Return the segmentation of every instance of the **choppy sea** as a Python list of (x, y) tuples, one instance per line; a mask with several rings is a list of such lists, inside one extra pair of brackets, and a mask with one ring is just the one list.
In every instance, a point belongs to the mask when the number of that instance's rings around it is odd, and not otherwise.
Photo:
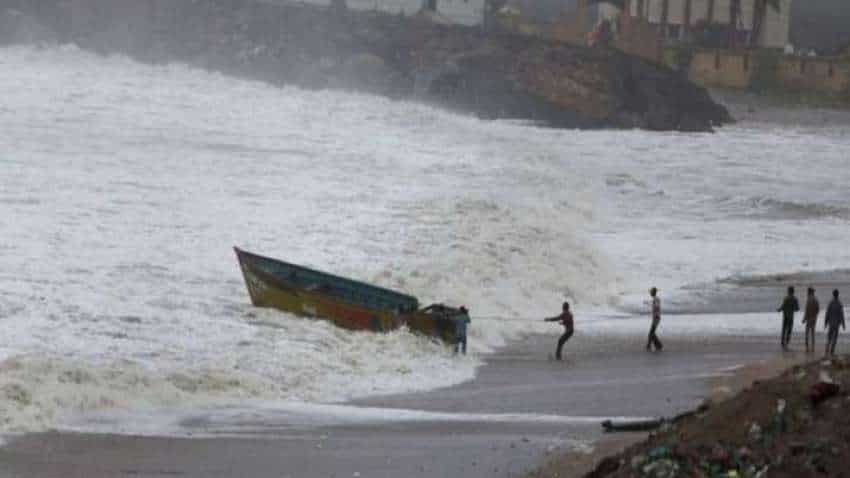
[[(324, 403), (377, 394), (425, 390), (471, 380), (486, 354), (526, 333), (552, 331), (538, 320), (557, 313), (563, 299), (572, 301), (584, 333), (628, 333), (629, 327), (605, 325), (606, 317), (639, 314), (649, 285), (658, 286), (670, 307), (707, 299), (699, 292), (721, 280), (850, 268), (850, 167), (850, 125), (818, 126), (741, 123), (712, 134), (555, 130), (517, 122), (475, 120), (422, 105), (344, 92), (311, 92), (236, 79), (180, 65), (149, 66), (121, 57), (102, 57), (67, 46), (0, 48), (0, 378), (0, 431), (32, 431), (55, 427), (70, 414), (96, 410), (238, 403), (246, 401)], [(471, 356), (457, 358), (442, 346), (404, 331), (383, 335), (345, 332), (327, 324), (251, 307), (232, 250), (233, 246), (417, 294), (421, 301), (465, 305), (472, 311)], [(688, 333), (720, 332), (736, 323), (721, 318), (688, 325)]]

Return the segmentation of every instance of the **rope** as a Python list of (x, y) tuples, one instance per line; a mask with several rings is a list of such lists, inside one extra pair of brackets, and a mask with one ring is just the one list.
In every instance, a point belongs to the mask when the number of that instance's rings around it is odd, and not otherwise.
[(510, 322), (525, 322), (525, 323), (537, 321), (543, 321), (542, 317), (529, 318), (513, 317), (502, 317), (494, 316), (486, 317), (488, 316), (481, 317), (473, 316), (470, 318), (474, 321), (482, 320), (487, 321)]
[[(470, 318), (474, 321), (482, 320), (486, 321), (507, 322), (541, 322), (546, 318), (541, 316), (529, 317), (518, 317), (496, 316), (471, 316)], [(634, 318), (634, 316), (625, 315), (621, 316), (607, 316), (597, 317), (597, 319), (606, 320), (624, 320)]]
[(531, 321), (542, 321), (545, 317), (527, 317), (505, 316), (470, 316), (474, 320), (481, 320), (504, 321), (522, 321), (526, 322)]

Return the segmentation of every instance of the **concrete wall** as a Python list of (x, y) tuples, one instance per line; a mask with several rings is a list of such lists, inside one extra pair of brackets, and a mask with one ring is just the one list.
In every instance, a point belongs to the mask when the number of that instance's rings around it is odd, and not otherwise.
[(804, 89), (836, 93), (850, 93), (850, 59), (799, 57), (787, 57), (779, 64), (779, 76), (784, 85), (794, 89)]
[(703, 86), (718, 87), (736, 89), (745, 89), (749, 87), (752, 75), (752, 69), (751, 58), (749, 54), (732, 53), (718, 50), (712, 51), (697, 52), (691, 61), (689, 75), (692, 81)]
[[(790, 56), (782, 56), (776, 70), (775, 84), (790, 91), (803, 91), (842, 95), (850, 95), (850, 58), (833, 58)], [(689, 73), (691, 80), (703, 86), (737, 89), (746, 89), (750, 87), (757, 61), (750, 53), (744, 52), (710, 51), (700, 51), (695, 54), (691, 62)]]

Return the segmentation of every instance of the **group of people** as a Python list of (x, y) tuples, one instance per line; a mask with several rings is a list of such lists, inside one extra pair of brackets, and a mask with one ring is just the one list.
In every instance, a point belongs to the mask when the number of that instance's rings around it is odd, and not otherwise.
[[(834, 355), (840, 328), (846, 330), (844, 311), (843, 305), (839, 299), (839, 290), (833, 290), (833, 298), (828, 307), (824, 319), (824, 328), (828, 330), (825, 356)], [(783, 349), (787, 351), (793, 330), (794, 314), (800, 310), (794, 287), (789, 287), (787, 294), (778, 310), (783, 316), (781, 343)], [(806, 352), (815, 352), (815, 335), (817, 319), (821, 309), (815, 293), (815, 289), (810, 287), (808, 291), (808, 295), (803, 320), (806, 327)], [(652, 320), (646, 346), (647, 351), (660, 351), (664, 348), (657, 334), (661, 319), (661, 303), (656, 286), (649, 290), (651, 300), (650, 303)], [(562, 360), (562, 352), (564, 344), (574, 335), (574, 319), (568, 302), (563, 302), (561, 315), (543, 319), (547, 322), (560, 322), (564, 328), (564, 332), (558, 340), (555, 356), (556, 360)]]
[[(832, 290), (833, 298), (827, 308), (824, 318), (824, 327), (827, 331), (827, 341), (825, 355), (829, 356), (834, 355), (840, 328), (846, 330), (846, 326), (843, 305), (839, 299), (839, 290)], [(787, 294), (777, 311), (782, 313), (783, 317), (781, 340), (781, 345), (783, 349), (787, 350), (792, 335), (795, 313), (800, 310), (799, 302), (795, 296), (795, 287), (789, 287)], [(805, 334), (806, 352), (815, 352), (815, 335), (817, 319), (821, 309), (813, 287), (809, 287), (807, 299), (802, 321), (806, 328)]]

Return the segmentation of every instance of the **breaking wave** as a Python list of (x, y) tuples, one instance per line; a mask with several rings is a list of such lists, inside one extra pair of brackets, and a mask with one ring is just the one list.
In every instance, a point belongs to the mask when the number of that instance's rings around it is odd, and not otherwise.
[[(0, 177), (0, 204), (4, 209), (4, 248), (0, 263), (0, 341), (0, 388), (6, 396), (3, 430), (48, 429), (64, 412), (252, 397), (268, 400), (337, 401), (359, 396), (416, 391), (450, 385), (473, 378), (479, 359), (454, 357), (446, 347), (405, 331), (382, 335), (350, 333), (323, 323), (250, 307), (231, 245), (415, 294), (423, 301), (467, 305), (476, 316), (535, 318), (534, 322), (493, 322), (472, 326), (470, 347), (479, 354), (541, 327), (536, 319), (552, 313), (566, 297), (591, 307), (607, 304), (617, 286), (585, 231), (593, 219), (593, 195), (564, 170), (549, 131), (508, 123), (486, 123), (421, 106), (348, 93), (309, 92), (234, 79), (178, 65), (145, 66), (121, 57), (101, 57), (68, 46), (36, 49), (23, 47), (0, 49), (0, 59), (9, 73), (0, 78), (11, 113), (0, 113), (0, 144), (15, 144), (0, 159), (15, 165)], [(585, 288), (586, 280), (605, 285)]]
[[(660, 286), (666, 301), (689, 284), (709, 284), (723, 277), (748, 277), (792, 271), (829, 270), (850, 265), (847, 192), (823, 184), (846, 184), (846, 131), (785, 133), (733, 127), (713, 135), (658, 134), (639, 131), (573, 132), (467, 118), (419, 105), (348, 93), (277, 88), (176, 65), (147, 66), (119, 57), (101, 57), (69, 47), (0, 49), (0, 85), (7, 99), (0, 111), (0, 201), (3, 242), (0, 246), (0, 406), (2, 430), (39, 430), (54, 427), (66, 413), (112, 408), (238, 401), (247, 399), (333, 402), (361, 396), (433, 389), (471, 379), (482, 361), (476, 357), (525, 334), (552, 330), (539, 320), (556, 312), (565, 298), (575, 303), (579, 325), (595, 312), (642, 310), (648, 284)], [(232, 250), (232, 246), (412, 293), (422, 301), (467, 305), (472, 312), (471, 357), (454, 357), (445, 346), (401, 330), (387, 335), (343, 331), (325, 323), (251, 307)], [(807, 224), (789, 228), (788, 219)]]

